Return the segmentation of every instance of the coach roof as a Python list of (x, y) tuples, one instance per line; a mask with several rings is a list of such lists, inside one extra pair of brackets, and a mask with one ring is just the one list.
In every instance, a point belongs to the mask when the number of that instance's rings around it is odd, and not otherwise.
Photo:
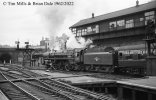
[(148, 10), (156, 8), (156, 1), (151, 1), (151, 2), (137, 6), (132, 7), (117, 11), (106, 14), (100, 15), (93, 18), (89, 18), (81, 20), (75, 24), (70, 27), (71, 28), (73, 28), (89, 24), (104, 20), (117, 17), (130, 14), (139, 12)]

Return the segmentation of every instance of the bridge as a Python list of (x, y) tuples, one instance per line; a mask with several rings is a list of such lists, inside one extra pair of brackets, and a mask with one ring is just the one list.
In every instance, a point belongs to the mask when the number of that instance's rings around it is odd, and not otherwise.
[(14, 63), (18, 62), (18, 54), (19, 56), (20, 52), (18, 52), (16, 48), (0, 48), (0, 63), (3, 63), (5, 60), (6, 63), (10, 63), (10, 60), (13, 64)]

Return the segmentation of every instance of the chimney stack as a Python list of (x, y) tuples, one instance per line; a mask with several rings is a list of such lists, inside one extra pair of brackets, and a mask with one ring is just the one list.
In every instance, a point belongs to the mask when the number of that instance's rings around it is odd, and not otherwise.
[(139, 6), (139, 1), (137, 0), (136, 2), (136, 6)]
[(92, 13), (92, 18), (94, 18), (94, 13)]

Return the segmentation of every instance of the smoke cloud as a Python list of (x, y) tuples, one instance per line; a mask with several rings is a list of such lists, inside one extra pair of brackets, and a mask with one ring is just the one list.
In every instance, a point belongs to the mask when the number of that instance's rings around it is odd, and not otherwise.
[(48, 32), (50, 38), (50, 42), (51, 40), (50, 45), (51, 49), (54, 49), (58, 45), (56, 44), (55, 43), (56, 39), (55, 41), (56, 36), (63, 34), (63, 32), (59, 31), (64, 27), (64, 23), (67, 18), (69, 14), (71, 14), (73, 10), (72, 11), (72, 7), (68, 6), (61, 6), (57, 7), (53, 6), (55, 7), (47, 7), (39, 8), (38, 11), (37, 11), (43, 21), (43, 23), (45, 27), (48, 30), (49, 34)]

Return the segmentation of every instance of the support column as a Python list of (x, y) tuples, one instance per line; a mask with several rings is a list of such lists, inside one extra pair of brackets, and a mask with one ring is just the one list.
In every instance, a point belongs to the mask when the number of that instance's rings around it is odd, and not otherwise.
[(123, 88), (122, 87), (118, 87), (118, 99), (116, 100), (123, 100)]
[(132, 100), (136, 100), (136, 91), (134, 90), (132, 90)]
[(152, 100), (152, 94), (150, 93), (148, 93), (148, 100)]
[(108, 92), (108, 88), (106, 86), (105, 91), (106, 95)]
[(151, 45), (150, 41), (147, 41), (147, 43), (148, 55), (149, 57), (151, 54)]

